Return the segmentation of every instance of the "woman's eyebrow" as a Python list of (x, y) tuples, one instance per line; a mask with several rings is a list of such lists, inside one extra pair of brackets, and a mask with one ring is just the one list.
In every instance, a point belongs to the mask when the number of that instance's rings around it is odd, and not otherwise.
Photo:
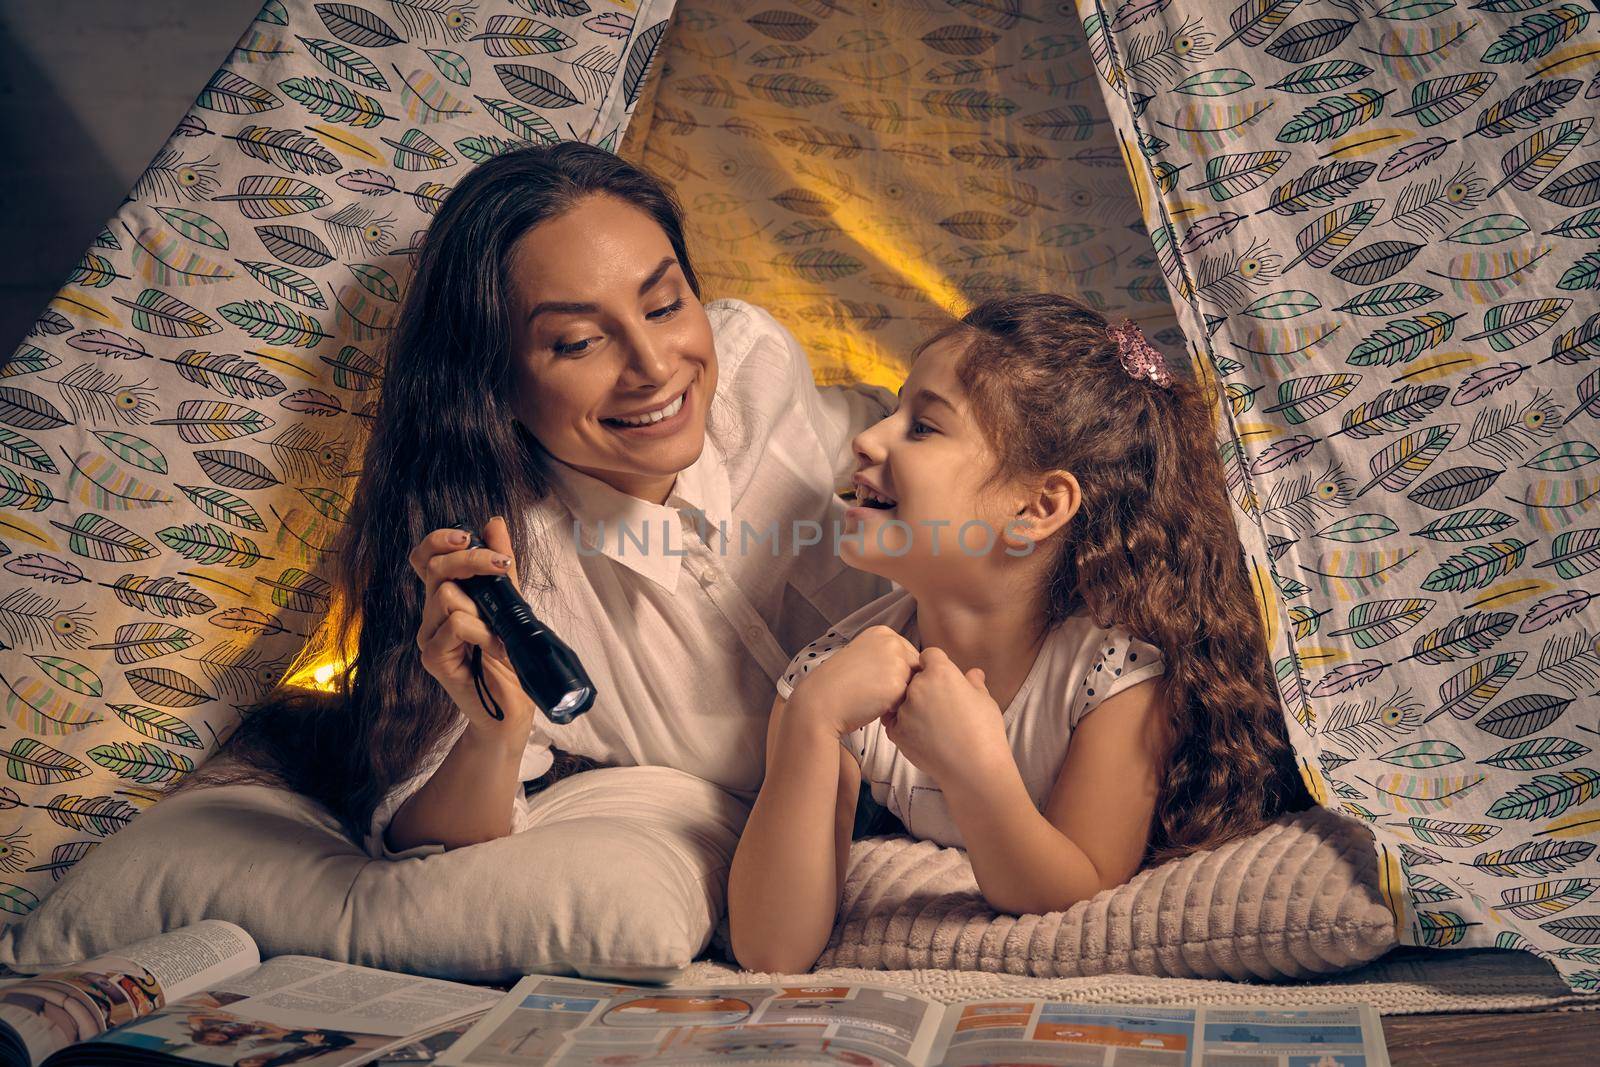
[(531, 309), (526, 321), (531, 323), (534, 318), (542, 313), (551, 312), (581, 314), (596, 314), (600, 311), (598, 305), (591, 303), (546, 301), (536, 305)]
[[(530, 322), (539, 314), (549, 312), (580, 314), (599, 314), (599, 306), (595, 303), (546, 301), (535, 305), (530, 311), (525, 321)], [(641, 296), (658, 283), (677, 262), (676, 256), (667, 256), (662, 259), (643, 280), (638, 288)]]
[(641, 296), (658, 283), (677, 261), (676, 257), (668, 255), (661, 260), (651, 272), (641, 283), (638, 291)]

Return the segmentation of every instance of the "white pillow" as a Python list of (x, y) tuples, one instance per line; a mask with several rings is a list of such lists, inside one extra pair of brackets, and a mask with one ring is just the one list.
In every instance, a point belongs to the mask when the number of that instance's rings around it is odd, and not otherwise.
[(374, 860), (344, 834), (330, 813), (301, 796), (255, 784), (198, 789), (163, 801), (91, 852), (25, 921), (0, 931), (0, 961), (20, 971), (45, 970), (208, 917), (241, 924), (259, 943), (263, 956), (300, 953), (387, 969), (468, 980), (509, 981), (532, 971), (641, 982), (668, 982), (707, 946), (724, 907), (726, 872), (747, 811), (742, 802), (709, 783), (668, 767), (602, 768), (564, 779), (534, 798), (532, 828), (496, 841), (399, 861)]

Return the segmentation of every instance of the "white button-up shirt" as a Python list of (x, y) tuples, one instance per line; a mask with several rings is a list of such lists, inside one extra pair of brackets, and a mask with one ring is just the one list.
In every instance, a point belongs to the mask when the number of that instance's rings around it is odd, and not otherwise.
[[(737, 300), (707, 303), (719, 368), (703, 452), (678, 478), (664, 506), (641, 500), (560, 462), (552, 462), (553, 494), (536, 506), (534, 544), (543, 546), (554, 592), (534, 589), (532, 561), (518, 561), (525, 596), (534, 612), (577, 654), (598, 691), (593, 706), (571, 724), (559, 727), (538, 713), (519, 771), (525, 781), (541, 776), (551, 764), (550, 746), (612, 765), (657, 765), (678, 768), (752, 802), (763, 778), (766, 728), (778, 681), (796, 652), (854, 611), (895, 587), (885, 579), (847, 567), (836, 552), (846, 506), (834, 492), (854, 471), (853, 436), (893, 411), (897, 399), (885, 388), (861, 385), (817, 388), (806, 356), (790, 333), (765, 311)], [(403, 856), (440, 850), (436, 845), (393, 853), (383, 845), (383, 832), (398, 807), (432, 775), (465, 725), (462, 717), (420, 772), (391, 793), (375, 812), (367, 847), (373, 855)], [(521, 829), (528, 805), (518, 791), (512, 828)]]

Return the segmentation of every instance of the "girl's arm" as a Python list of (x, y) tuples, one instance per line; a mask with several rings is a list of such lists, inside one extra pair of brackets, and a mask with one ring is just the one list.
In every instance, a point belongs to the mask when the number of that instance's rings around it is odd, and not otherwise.
[(1106, 699), (1077, 726), (1043, 814), (1035, 808), (1014, 761), (991, 760), (989, 765), (940, 783), (951, 815), (960, 830), (984, 898), (995, 910), (1015, 914), (1041, 914), (1060, 910), (1128, 881), (1137, 870), (1148, 843), (1167, 745), (1163, 725), (1170, 720), (1161, 680), (1152, 678)]
[(729, 927), (733, 953), (743, 969), (778, 973), (797, 973), (809, 970), (826, 945), (837, 916), (851, 840), (860, 776), (854, 757), (840, 742), (839, 730), (812, 712), (799, 691), (792, 703), (776, 697), (768, 730), (766, 776), (736, 849), (729, 875)]

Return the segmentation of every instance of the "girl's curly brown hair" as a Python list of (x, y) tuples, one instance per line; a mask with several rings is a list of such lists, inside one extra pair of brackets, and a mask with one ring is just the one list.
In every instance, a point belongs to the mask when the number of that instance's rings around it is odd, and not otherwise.
[(999, 462), (993, 477), (1029, 480), (1056, 469), (1071, 471), (1082, 487), (1081, 509), (1044, 549), (1057, 552), (1049, 577), (1046, 630), (1082, 609), (1100, 626), (1120, 625), (1162, 651), (1173, 720), (1148, 857), (1157, 861), (1218, 845), (1311, 802), (1294, 764), (1259, 616), (1231, 511), (1215, 443), (1211, 396), (1180, 374), (1165, 386), (1129, 376), (1104, 316), (1082, 303), (1059, 295), (1037, 294), (988, 300), (923, 343), (921, 349), (951, 335), (967, 340), (956, 371)]

